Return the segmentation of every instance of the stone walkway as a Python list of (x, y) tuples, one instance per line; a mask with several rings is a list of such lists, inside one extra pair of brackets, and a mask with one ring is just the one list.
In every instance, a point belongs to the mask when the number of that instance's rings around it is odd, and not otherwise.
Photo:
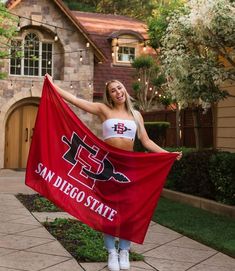
[[(53, 219), (59, 215), (67, 217), (66, 213), (31, 213), (15, 198), (14, 194), (21, 193), (35, 193), (24, 185), (24, 172), (16, 172), (8, 170), (0, 170), (0, 271), (37, 271), (41, 270), (46, 271), (108, 271), (106, 263), (77, 263), (73, 258), (47, 230), (41, 225), (40, 221)], [(235, 270), (235, 259), (234, 259), (211, 248), (194, 241), (176, 232), (152, 222), (147, 233), (144, 244), (140, 245), (133, 244), (132, 249), (143, 254), (145, 258), (144, 262), (131, 262), (131, 271), (150, 271), (154, 270), (163, 271), (230, 271)]]

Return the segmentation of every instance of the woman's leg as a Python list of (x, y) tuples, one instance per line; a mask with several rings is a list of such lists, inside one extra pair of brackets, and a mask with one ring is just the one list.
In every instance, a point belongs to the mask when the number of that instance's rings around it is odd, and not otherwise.
[(119, 241), (119, 248), (120, 250), (119, 255), (119, 259), (120, 269), (127, 270), (130, 268), (129, 253), (131, 242), (129, 240), (121, 239)]
[[(104, 234), (104, 242), (105, 246), (108, 251), (111, 249), (116, 249), (115, 244), (115, 239), (116, 241), (115, 237), (107, 234)], [(131, 242), (128, 240), (123, 239), (119, 239), (119, 249), (122, 250), (128, 250), (129, 252), (130, 248)]]
[(115, 237), (107, 234), (104, 234), (104, 244), (105, 246), (108, 251), (116, 249), (115, 244)]
[(119, 249), (122, 250), (128, 250), (129, 252), (130, 248), (131, 242), (128, 240), (123, 239), (119, 239)]
[(115, 237), (107, 234), (104, 234), (104, 244), (109, 254), (108, 257), (108, 269), (111, 271), (119, 271), (120, 269), (119, 265), (118, 254), (115, 245)]

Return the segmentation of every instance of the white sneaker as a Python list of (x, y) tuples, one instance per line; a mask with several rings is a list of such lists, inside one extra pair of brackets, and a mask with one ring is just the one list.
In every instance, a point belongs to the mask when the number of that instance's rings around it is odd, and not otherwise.
[(131, 269), (130, 268), (129, 255), (129, 251), (127, 250), (120, 250), (119, 257), (119, 261), (120, 269), (125, 270)]
[(111, 271), (118, 271), (120, 270), (119, 266), (118, 255), (117, 251), (115, 249), (111, 249), (110, 251), (109, 249), (108, 262), (108, 269)]

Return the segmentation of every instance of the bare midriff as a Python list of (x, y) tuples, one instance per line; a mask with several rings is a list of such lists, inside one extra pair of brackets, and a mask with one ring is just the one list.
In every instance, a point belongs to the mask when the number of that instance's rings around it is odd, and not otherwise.
[(124, 138), (120, 138), (116, 137), (114, 138), (109, 138), (105, 140), (104, 141), (108, 144), (117, 148), (128, 151), (133, 151), (134, 143), (134, 141), (130, 139)]

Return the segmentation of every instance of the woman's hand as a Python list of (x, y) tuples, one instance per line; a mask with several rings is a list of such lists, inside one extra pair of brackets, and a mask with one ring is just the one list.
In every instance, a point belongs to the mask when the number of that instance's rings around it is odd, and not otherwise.
[(182, 151), (180, 152), (172, 152), (176, 154), (177, 154), (177, 158), (175, 159), (180, 160), (182, 157)]
[(52, 76), (47, 73), (46, 72), (45, 77), (47, 77), (49, 80), (53, 85), (53, 80)]

